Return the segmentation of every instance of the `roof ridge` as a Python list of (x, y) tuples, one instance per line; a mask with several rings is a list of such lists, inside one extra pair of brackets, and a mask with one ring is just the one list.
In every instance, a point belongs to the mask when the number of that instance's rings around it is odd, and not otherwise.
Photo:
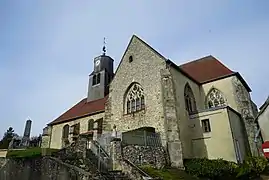
[(198, 61), (207, 60), (207, 58), (211, 57), (212, 58), (213, 58), (218, 61), (220, 61), (218, 59), (211, 55), (208, 55), (194, 60), (191, 60), (183, 64), (178, 65), (179, 67), (190, 63), (193, 63)]

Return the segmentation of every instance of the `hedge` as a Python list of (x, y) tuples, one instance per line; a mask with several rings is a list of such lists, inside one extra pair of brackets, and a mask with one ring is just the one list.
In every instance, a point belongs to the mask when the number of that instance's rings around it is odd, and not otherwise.
[(223, 160), (223, 159), (210, 160), (205, 158), (201, 159), (188, 159), (184, 160), (184, 162), (185, 168), (187, 173), (197, 176), (197, 177), (215, 179), (247, 179), (255, 177), (258, 177), (267, 170), (269, 169), (269, 167), (268, 160), (263, 157), (247, 157), (243, 163), (238, 165), (236, 163)]
[[(42, 150), (43, 149), (35, 147), (37, 148), (31, 148), (20, 150), (9, 150), (7, 153), (6, 157), (9, 158), (32, 158), (42, 156)], [(49, 149), (50, 152), (55, 152), (59, 150), (56, 149)]]

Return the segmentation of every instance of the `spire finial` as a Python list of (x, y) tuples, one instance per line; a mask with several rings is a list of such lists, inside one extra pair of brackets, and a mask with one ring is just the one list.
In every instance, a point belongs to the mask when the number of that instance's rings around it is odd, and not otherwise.
[(103, 45), (103, 55), (105, 55), (106, 51), (106, 45), (105, 47), (106, 43), (105, 38), (104, 36)]

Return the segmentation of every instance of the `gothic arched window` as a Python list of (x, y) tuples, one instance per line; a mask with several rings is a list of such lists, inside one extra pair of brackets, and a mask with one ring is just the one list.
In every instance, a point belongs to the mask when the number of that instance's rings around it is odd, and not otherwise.
[(145, 104), (144, 93), (143, 89), (140, 84), (136, 83), (133, 83), (128, 89), (128, 90), (125, 97), (125, 113), (130, 113), (145, 109)]
[(223, 106), (226, 104), (225, 99), (222, 93), (222, 92), (215, 88), (212, 88), (209, 92), (207, 96), (206, 103), (207, 103), (207, 107), (210, 108), (216, 107)]
[(92, 119), (91, 118), (88, 122), (88, 131), (90, 131), (94, 129), (94, 120)]
[(190, 84), (186, 84), (185, 87), (184, 92), (185, 106), (186, 110), (190, 113), (193, 113), (197, 111), (196, 103), (194, 95), (192, 90), (190, 86), (188, 85)]
[(63, 128), (62, 138), (65, 139), (67, 139), (69, 136), (69, 125), (65, 125)]

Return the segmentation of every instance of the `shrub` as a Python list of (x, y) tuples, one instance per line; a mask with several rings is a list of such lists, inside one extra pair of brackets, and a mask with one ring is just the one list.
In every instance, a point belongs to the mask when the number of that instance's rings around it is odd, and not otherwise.
[(223, 160), (223, 159), (210, 160), (205, 158), (203, 159), (194, 159), (184, 160), (185, 170), (186, 168), (187, 173), (192, 174), (198, 177), (204, 177), (212, 179), (236, 179), (234, 178), (243, 179), (249, 179), (258, 177), (263, 173), (269, 173), (269, 166), (268, 159), (267, 159), (263, 157), (247, 157), (243, 163), (238, 165), (235, 163)]
[(239, 171), (237, 177), (241, 177), (245, 176), (252, 177), (259, 177), (261, 173), (263, 173), (268, 167), (268, 160), (266, 158), (262, 157), (247, 157), (244, 161), (242, 165), (240, 166)]
[(186, 170), (189, 174), (192, 174), (198, 177), (206, 177), (211, 179), (215, 179), (221, 177), (235, 177), (237, 173), (237, 169), (238, 167), (235, 163), (223, 160), (223, 159), (210, 160), (205, 158), (201, 158), (203, 159), (195, 159), (185, 160), (184, 163)]
[(147, 165), (144, 165), (139, 167), (149, 175), (155, 179), (170, 180), (196, 180), (199, 178), (193, 177), (182, 170), (181, 170), (174, 168), (169, 167), (165, 167), (161, 169), (157, 169), (151, 166)]

